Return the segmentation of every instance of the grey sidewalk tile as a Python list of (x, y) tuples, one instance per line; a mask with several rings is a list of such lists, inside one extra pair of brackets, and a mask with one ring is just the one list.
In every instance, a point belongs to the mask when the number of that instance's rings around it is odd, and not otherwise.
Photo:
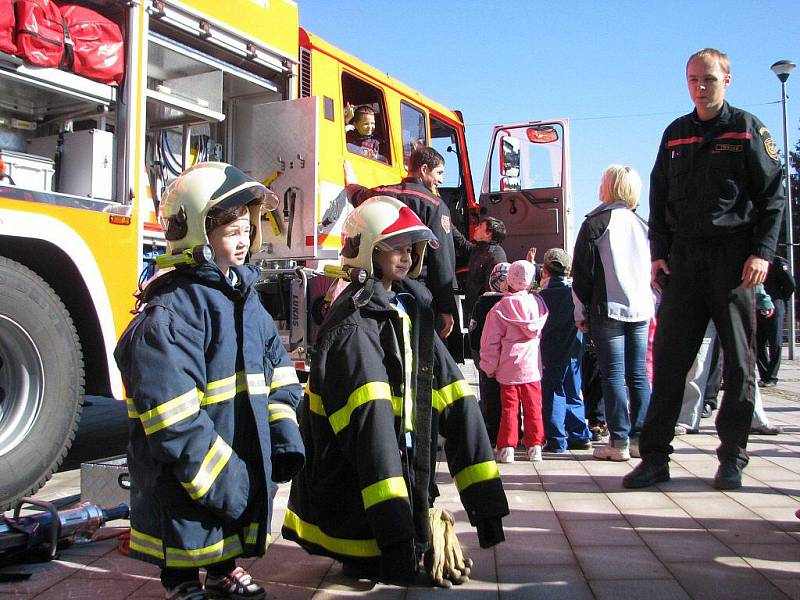
[(145, 582), (135, 580), (89, 579), (76, 576), (68, 578), (49, 588), (36, 596), (37, 600), (62, 600), (70, 598), (90, 598), (99, 600), (113, 597), (124, 598), (135, 593)]
[(309, 554), (297, 544), (283, 540), (279, 540), (270, 546), (264, 558), (256, 560), (248, 569), (252, 576), (261, 581), (270, 582), (311, 585), (315, 588), (333, 567), (334, 562), (331, 558)]
[(673, 531), (696, 530), (704, 530), (703, 526), (690, 516), (681, 508), (656, 508), (651, 509), (645, 508), (632, 509), (625, 511), (624, 516), (636, 530), (647, 531)]
[(794, 508), (794, 510), (800, 509), (800, 502), (791, 496), (786, 494), (781, 491), (774, 488), (767, 487), (756, 490), (743, 489), (734, 491), (724, 492), (727, 496), (744, 506), (750, 509), (759, 508)]
[(676, 580), (650, 580), (591, 580), (590, 584), (596, 600), (614, 600), (647, 598), (647, 600), (692, 600)]
[(654, 509), (659, 508), (674, 509), (679, 507), (668, 495), (662, 493), (655, 488), (641, 490), (626, 490), (619, 492), (606, 493), (608, 497), (620, 510), (625, 511), (641, 508), (650, 508)]
[(582, 568), (588, 580), (603, 579), (669, 579), (670, 575), (661, 563), (642, 541), (640, 545), (622, 546), (583, 546), (574, 548), (575, 553)]
[(497, 582), (493, 580), (489, 581), (474, 578), (470, 578), (470, 580), (464, 584), (450, 588), (426, 587), (409, 587), (404, 600), (427, 600), (431, 598), (439, 598), (443, 600), (454, 600), (454, 596), (461, 599), (468, 600), (498, 600), (499, 596), (499, 590)]
[(800, 598), (800, 578), (796, 577), (788, 579), (772, 579), (772, 583), (786, 594), (790, 598), (794, 600)]
[(771, 523), (757, 517), (748, 519), (709, 517), (697, 518), (701, 524), (724, 543), (729, 545), (741, 543), (788, 543), (790, 535)]
[(532, 490), (517, 490), (506, 492), (509, 507), (512, 512), (519, 509), (526, 510), (551, 510), (552, 508), (549, 498), (544, 491)]
[(567, 492), (553, 492), (549, 494), (551, 503), (558, 514), (559, 519), (564, 520), (579, 519), (606, 519), (619, 517), (620, 513), (617, 507), (604, 495), (591, 495)]
[(784, 544), (773, 543), (765, 544), (755, 544), (751, 543), (735, 544), (731, 546), (734, 551), (750, 565), (769, 578), (800, 578), (800, 544), (792, 541)]
[(514, 565), (524, 566), (526, 568), (545, 565), (574, 565), (576, 561), (575, 557), (565, 536), (561, 535), (544, 535), (530, 536), (513, 533), (506, 535), (506, 541), (496, 547), (495, 552), (498, 568)]
[(519, 531), (534, 534), (558, 534), (563, 533), (561, 525), (555, 512), (550, 508), (547, 510), (512, 510), (509, 516), (503, 518), (503, 525), (506, 532), (511, 531)]
[(499, 596), (501, 600), (594, 600), (594, 597), (580, 569), (576, 566), (549, 566), (545, 568), (522, 569), (515, 567), (504, 567), (499, 570), (498, 578), (500, 583), (500, 592)]
[(681, 562), (692, 561), (713, 561), (720, 557), (731, 556), (733, 552), (710, 533), (706, 531), (689, 531), (671, 532), (667, 531), (649, 532), (639, 531), (641, 537), (653, 552), (662, 562), (677, 561)]
[(79, 572), (86, 565), (70, 561), (53, 560), (54, 561), (25, 564), (16, 564), (0, 569), (0, 573), (28, 573), (32, 575), (29, 579), (9, 584), (0, 584), (0, 591), (11, 590), (30, 595), (40, 593), (57, 584), (61, 581)]
[(786, 600), (786, 595), (742, 559), (737, 557), (714, 562), (702, 562), (668, 563), (668, 567), (678, 581), (689, 593), (694, 600), (718, 600), (723, 597), (727, 600)]
[(642, 542), (636, 532), (625, 519), (614, 519), (612, 520), (591, 520), (565, 521), (563, 526), (569, 542), (572, 546), (597, 546), (636, 545)]
[(800, 520), (795, 515), (796, 510), (800, 508), (800, 502), (793, 507), (755, 507), (752, 509), (754, 513), (771, 523), (781, 530), (789, 532), (800, 532)]

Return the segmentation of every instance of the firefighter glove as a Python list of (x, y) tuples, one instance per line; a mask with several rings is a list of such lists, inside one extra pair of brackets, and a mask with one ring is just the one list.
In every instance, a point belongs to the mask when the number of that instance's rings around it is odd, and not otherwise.
[(429, 518), (431, 541), (430, 548), (425, 555), (425, 567), (436, 586), (448, 588), (454, 584), (458, 585), (468, 581), (473, 561), (464, 557), (454, 529), (454, 518), (448, 511), (432, 508), (429, 512)]

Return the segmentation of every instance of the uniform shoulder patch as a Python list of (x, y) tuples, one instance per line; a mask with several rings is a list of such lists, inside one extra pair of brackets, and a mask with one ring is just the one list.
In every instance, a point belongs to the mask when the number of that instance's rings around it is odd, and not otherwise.
[(764, 145), (767, 153), (774, 161), (779, 161), (779, 155), (777, 146), (772, 138), (773, 137), (767, 137), (764, 141)]
[(448, 234), (451, 232), (451, 225), (450, 216), (448, 215), (441, 215), (441, 224), (444, 231)]

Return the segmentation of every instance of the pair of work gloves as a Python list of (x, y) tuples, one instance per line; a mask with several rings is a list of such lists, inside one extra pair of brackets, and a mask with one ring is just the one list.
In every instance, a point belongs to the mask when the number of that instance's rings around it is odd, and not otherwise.
[(446, 588), (462, 584), (468, 581), (473, 564), (472, 560), (463, 556), (460, 544), (454, 529), (455, 521), (451, 513), (443, 509), (431, 508), (429, 512), (430, 548), (424, 554), (423, 561), (425, 569), (436, 586)]

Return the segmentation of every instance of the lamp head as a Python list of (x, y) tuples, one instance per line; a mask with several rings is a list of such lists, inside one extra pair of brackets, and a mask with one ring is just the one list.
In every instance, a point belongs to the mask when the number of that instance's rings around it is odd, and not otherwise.
[(789, 60), (781, 60), (776, 62), (771, 66), (771, 70), (775, 73), (782, 83), (785, 83), (789, 76), (796, 66), (796, 64)]

